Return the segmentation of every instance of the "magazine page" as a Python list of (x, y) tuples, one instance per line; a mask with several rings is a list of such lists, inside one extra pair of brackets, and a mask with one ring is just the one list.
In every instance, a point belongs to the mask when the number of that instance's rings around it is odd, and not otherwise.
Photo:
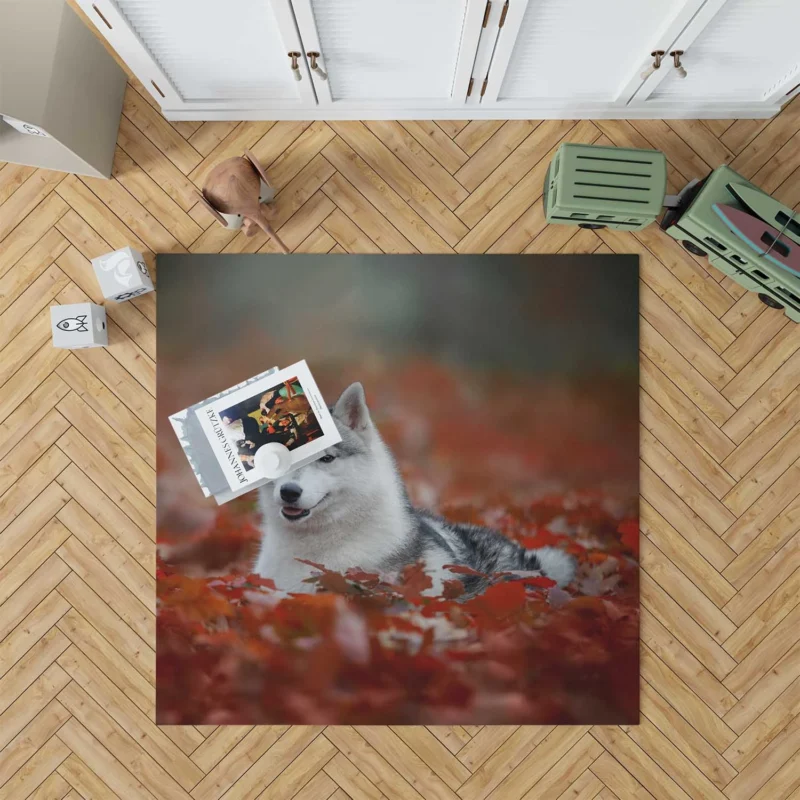
[(251, 488), (265, 479), (256, 465), (256, 453), (263, 445), (274, 442), (285, 446), (290, 451), (292, 468), (339, 442), (341, 438), (305, 361), (301, 361), (242, 388), (197, 408), (195, 413), (232, 491)]
[(268, 376), (278, 372), (280, 368), (276, 366), (255, 375), (235, 385), (193, 404), (187, 408), (170, 415), (169, 420), (205, 497), (216, 496), (222, 492), (230, 492), (229, 483), (212, 449), (206, 433), (194, 411), (199, 408), (248, 386), (262, 382)]

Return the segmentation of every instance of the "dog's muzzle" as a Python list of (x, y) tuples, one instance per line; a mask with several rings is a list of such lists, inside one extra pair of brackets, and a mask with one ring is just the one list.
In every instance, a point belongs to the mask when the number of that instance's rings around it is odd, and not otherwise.
[(304, 509), (294, 506), (283, 506), (281, 509), (281, 513), (284, 518), (291, 521), (297, 520), (306, 517), (310, 514), (311, 509)]

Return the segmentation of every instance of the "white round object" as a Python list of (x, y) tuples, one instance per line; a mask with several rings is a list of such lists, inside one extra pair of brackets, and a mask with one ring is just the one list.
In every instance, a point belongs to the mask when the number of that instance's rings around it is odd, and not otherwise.
[(221, 212), (218, 212), (226, 222), (226, 228), (230, 230), (237, 230), (241, 228), (243, 224), (243, 217), (239, 214), (229, 214)]
[(291, 455), (289, 449), (285, 446), (276, 442), (271, 442), (261, 446), (256, 450), (254, 458), (255, 469), (268, 479), (274, 479), (280, 477), (286, 473), (291, 466)]

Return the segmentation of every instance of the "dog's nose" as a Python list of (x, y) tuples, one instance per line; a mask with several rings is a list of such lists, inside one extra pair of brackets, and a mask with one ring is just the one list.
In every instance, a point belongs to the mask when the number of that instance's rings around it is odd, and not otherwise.
[(294, 503), (299, 499), (302, 493), (302, 489), (297, 483), (287, 483), (282, 486), (280, 490), (280, 495), (282, 500), (287, 503)]

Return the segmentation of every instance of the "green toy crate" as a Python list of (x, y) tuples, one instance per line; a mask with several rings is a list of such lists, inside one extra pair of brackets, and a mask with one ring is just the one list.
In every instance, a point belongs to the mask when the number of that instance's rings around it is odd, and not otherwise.
[(711, 264), (747, 289), (756, 292), (765, 304), (774, 308), (783, 308), (790, 319), (800, 323), (800, 278), (761, 257), (733, 232), (713, 210), (713, 203), (724, 204), (746, 211), (736, 196), (727, 187), (728, 183), (742, 184), (760, 190), (728, 166), (723, 166), (714, 170), (701, 182), (681, 193), (679, 207), (668, 210), (660, 224), (661, 229), (695, 255), (708, 257)]
[(547, 171), (544, 188), (544, 203), (547, 223), (572, 224), (587, 228), (610, 228), (622, 230), (640, 230), (656, 220), (662, 209), (666, 190), (666, 158), (660, 151), (565, 143), (560, 146)]

